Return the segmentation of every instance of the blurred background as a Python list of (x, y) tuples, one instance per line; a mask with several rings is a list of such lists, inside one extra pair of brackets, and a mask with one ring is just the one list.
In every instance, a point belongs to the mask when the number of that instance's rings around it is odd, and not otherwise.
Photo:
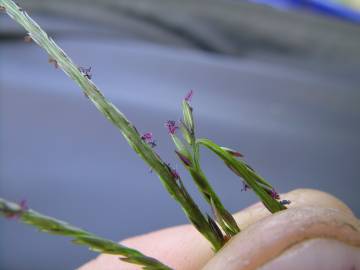
[[(223, 145), (239, 150), (251, 165), (281, 192), (303, 187), (320, 189), (340, 197), (360, 216), (360, 160), (359, 156), (360, 146), (360, 47), (359, 0), (339, 1), (274, 1), (264, 0), (253, 2), (229, 0), (61, 0), (28, 0), (19, 2), (69, 54), (79, 66), (92, 67), (93, 80), (102, 90), (136, 125), (141, 132), (152, 131), (158, 144), (157, 151), (180, 171), (186, 185), (204, 210), (208, 211), (183, 169), (175, 163), (174, 148), (164, 128), (165, 120), (180, 118), (180, 102), (189, 89), (195, 90), (193, 103), (198, 136), (205, 136)], [(87, 100), (72, 81), (48, 63), (48, 56), (34, 44), (24, 42), (25, 32), (5, 15), (0, 14), (0, 197), (16, 201), (26, 199), (32, 208), (85, 228), (102, 236), (117, 240), (169, 226), (187, 222), (180, 208), (168, 195), (157, 178), (132, 151), (120, 134)], [(0, 269), (11, 270), (74, 269), (97, 255), (81, 247), (75, 246), (63, 237), (46, 235), (17, 222), (0, 219)], [(251, 192), (241, 192), (242, 183), (207, 151), (202, 151), (202, 162), (205, 172), (230, 211), (237, 211), (257, 201)]]

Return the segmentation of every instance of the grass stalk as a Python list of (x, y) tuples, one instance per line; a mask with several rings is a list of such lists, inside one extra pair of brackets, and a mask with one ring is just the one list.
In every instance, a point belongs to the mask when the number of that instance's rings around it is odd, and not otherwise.
[(70, 237), (74, 240), (71, 241), (76, 244), (86, 246), (91, 250), (96, 252), (121, 256), (119, 259), (123, 261), (138, 265), (147, 270), (170, 270), (172, 269), (155, 259), (147, 256), (136, 250), (106, 239), (102, 238), (84, 230), (71, 225), (65, 222), (39, 213), (24, 206), (0, 198), (0, 214), (9, 218), (15, 218), (38, 229), (43, 232)]
[(91, 81), (90, 77), (80, 71), (78, 67), (71, 59), (24, 10), (11, 0), (0, 0), (0, 4), (9, 16), (26, 30), (33, 41), (46, 51), (50, 59), (52, 59), (60, 69), (64, 71), (68, 76), (78, 84), (84, 93), (104, 116), (119, 129), (122, 134), (132, 148), (152, 169), (159, 177), (163, 185), (170, 194), (181, 206), (186, 215), (190, 221), (203, 236), (210, 241), (215, 251), (219, 250), (222, 246), (223, 242), (214, 231), (213, 227), (206, 216), (202, 213), (183, 185), (180, 185), (178, 180), (169, 167), (159, 156), (141, 137), (134, 125), (110, 102), (106, 99), (95, 84)]

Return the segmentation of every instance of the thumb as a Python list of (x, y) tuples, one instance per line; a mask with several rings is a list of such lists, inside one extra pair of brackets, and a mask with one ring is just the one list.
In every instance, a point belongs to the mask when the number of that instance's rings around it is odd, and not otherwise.
[[(220, 269), (239, 270), (260, 269), (264, 270), (281, 269), (324, 269), (328, 270), (335, 269), (353, 269), (360, 266), (360, 226), (359, 222), (345, 205), (333, 197), (321, 192), (309, 190), (303, 190), (285, 194), (297, 202), (292, 208), (273, 215), (264, 216), (262, 208), (258, 208), (256, 205), (238, 214), (237, 221), (245, 220), (246, 229), (236, 236), (206, 264), (203, 270), (216, 270)], [(314, 198), (321, 199), (320, 204), (314, 205)]]

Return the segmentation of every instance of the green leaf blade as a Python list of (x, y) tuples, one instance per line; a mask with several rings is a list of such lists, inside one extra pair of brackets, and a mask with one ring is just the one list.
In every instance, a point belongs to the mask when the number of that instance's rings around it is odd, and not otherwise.
[(196, 144), (204, 146), (216, 154), (220, 158), (240, 176), (244, 179), (248, 186), (250, 186), (263, 203), (268, 210), (273, 213), (286, 209), (286, 207), (281, 204), (277, 200), (273, 199), (259, 183), (262, 183), (261, 178), (255, 172), (251, 170), (241, 161), (236, 159), (230, 154), (219, 146), (211, 141), (207, 139), (197, 139)]

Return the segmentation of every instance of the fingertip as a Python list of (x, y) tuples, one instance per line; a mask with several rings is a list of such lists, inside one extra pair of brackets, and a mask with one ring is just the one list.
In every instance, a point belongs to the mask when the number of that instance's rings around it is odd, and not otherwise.
[(288, 249), (294, 245), (307, 239), (320, 238), (325, 238), (334, 239), (355, 246), (360, 246), (360, 225), (358, 220), (354, 217), (338, 209), (329, 208), (299, 207), (295, 207), (266, 217), (258, 221), (244, 230), (239, 234), (233, 237), (206, 265), (202, 270), (219, 270), (223, 269), (232, 270), (247, 270), (256, 269), (271, 260), (279, 256)]
[[(328, 208), (337, 209), (345, 213), (354, 217), (354, 215), (350, 208), (344, 203), (340, 200), (334, 196), (328, 193), (319, 190), (313, 189), (302, 188), (293, 190), (287, 193), (280, 194), (280, 197), (291, 201), (290, 205), (287, 205), (289, 209), (301, 207)], [(234, 217), (238, 224), (241, 229), (244, 229), (255, 223), (260, 220), (271, 215), (271, 213), (265, 208), (261, 202), (259, 202), (234, 214)]]

